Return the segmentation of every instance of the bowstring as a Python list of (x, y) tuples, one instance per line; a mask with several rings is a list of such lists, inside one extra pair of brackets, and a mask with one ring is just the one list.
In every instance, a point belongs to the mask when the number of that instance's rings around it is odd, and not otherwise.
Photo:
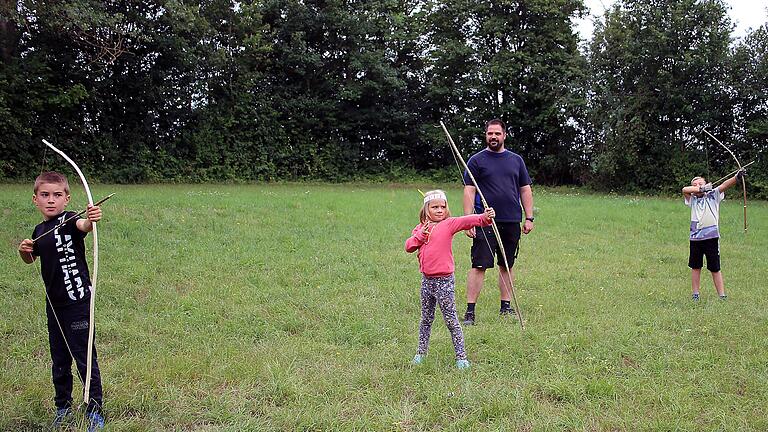
[(43, 159), (41, 164), (40, 166), (40, 170), (39, 174), (41, 174), (43, 173), (45, 168), (47, 165), (47, 145), (44, 149)]
[[(467, 184), (464, 178), (463, 171), (459, 163), (453, 148), (451, 148), (451, 153), (455, 162), (455, 163), (461, 174), (462, 183), (466, 188)], [(490, 252), (493, 257), (494, 254), (493, 248), (490, 245), (484, 227), (478, 227), (483, 234), (483, 237)], [(473, 214), (477, 214), (476, 212), (474, 202), (473, 205)]]
[[(487, 207), (488, 205), (482, 193), (477, 184), (471, 171), (463, 159), (444, 123), (440, 120), (440, 125), (445, 133), (452, 150), (456, 153), (456, 157), (462, 159), (462, 164), (467, 170), (468, 175), (477, 189), (477, 193), (479, 194), (484, 207)], [(523, 331), (524, 329), (524, 322), (515, 293), (514, 284), (511, 279), (511, 275), (508, 271), (506, 275), (510, 278), (509, 283), (512, 299), (517, 309), (518, 320)], [(500, 252), (501, 252), (504, 259), (504, 264), (507, 269), (510, 268), (503, 244), (503, 241), (497, 244)], [(494, 233), (497, 239), (501, 238), (498, 228), (494, 220), (491, 221)]]
[[(79, 378), (81, 383), (84, 385), (84, 379), (81, 374), (74, 356), (65, 334), (63, 328), (57, 315), (54, 307), (46, 290), (46, 299), (49, 306), (53, 314), (58, 327), (61, 333), (68, 351), (72, 359), (76, 369), (78, 378)], [(38, 270), (42, 278), (42, 270), (37, 266)]]
[(707, 173), (707, 177), (709, 180), (710, 176), (710, 168), (708, 154), (708, 145), (705, 143), (704, 147), (705, 151), (706, 169)]
[[(85, 380), (77, 366), (77, 362), (75, 358), (72, 350), (57, 314), (50, 298), (48, 294), (47, 289), (44, 289), (45, 297), (48, 305), (54, 317), (54, 319), (65, 343), (65, 345), (75, 367), (76, 373), (77, 371), (77, 376), (84, 388), (85, 384)], [(35, 266), (42, 280), (43, 279), (42, 270), (42, 263), (40, 260), (39, 265)]]

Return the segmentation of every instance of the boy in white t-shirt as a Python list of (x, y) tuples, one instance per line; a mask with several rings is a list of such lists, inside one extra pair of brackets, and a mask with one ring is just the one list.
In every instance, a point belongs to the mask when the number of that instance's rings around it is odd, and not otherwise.
[(712, 274), (713, 282), (720, 299), (726, 299), (722, 274), (720, 270), (719, 237), (719, 206), (724, 196), (724, 191), (732, 186), (746, 174), (743, 168), (734, 176), (715, 188), (702, 177), (694, 177), (691, 182), (691, 186), (684, 187), (682, 191), (685, 200), (685, 204), (691, 208), (690, 239), (690, 249), (688, 266), (692, 269), (692, 297), (694, 301), (699, 301), (700, 280), (704, 257), (706, 256), (707, 268)]

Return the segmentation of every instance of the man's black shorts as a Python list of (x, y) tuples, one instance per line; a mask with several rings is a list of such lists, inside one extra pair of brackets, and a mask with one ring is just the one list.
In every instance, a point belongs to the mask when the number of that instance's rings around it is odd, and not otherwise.
[[(473, 240), (471, 251), (472, 268), (494, 268), (494, 255), (496, 255), (499, 266), (504, 267), (504, 259), (502, 255), (491, 225), (487, 227), (476, 227), (476, 236)], [(521, 228), (519, 223), (513, 222), (497, 222), (497, 226), (502, 240), (504, 249), (506, 253), (507, 261), (510, 268), (514, 265), (517, 250), (521, 234)]]
[(707, 269), (711, 272), (719, 272), (721, 268), (720, 266), (719, 243), (719, 238), (710, 239), (695, 241), (690, 241), (690, 250), (688, 266), (692, 269), (701, 269), (703, 266), (703, 259), (706, 255)]

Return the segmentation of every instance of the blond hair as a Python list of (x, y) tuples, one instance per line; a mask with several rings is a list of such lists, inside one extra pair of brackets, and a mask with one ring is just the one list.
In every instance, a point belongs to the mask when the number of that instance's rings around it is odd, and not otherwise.
[(700, 176), (697, 176), (693, 178), (690, 183), (691, 183), (692, 186), (696, 180), (701, 179), (705, 181), (706, 182), (705, 178)]

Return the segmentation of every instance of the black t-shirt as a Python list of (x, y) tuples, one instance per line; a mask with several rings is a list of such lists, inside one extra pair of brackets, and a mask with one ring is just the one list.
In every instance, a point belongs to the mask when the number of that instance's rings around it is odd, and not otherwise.
[[(40, 257), (42, 278), (46, 287), (49, 299), (54, 306), (62, 306), (80, 302), (90, 298), (91, 284), (85, 253), (84, 240), (87, 234), (79, 230), (76, 225), (78, 218), (73, 218), (64, 225), (34, 243), (33, 248), (33, 255)], [(33, 232), (32, 239), (49, 230), (67, 218), (72, 216), (75, 212), (65, 212), (36, 226)]]

